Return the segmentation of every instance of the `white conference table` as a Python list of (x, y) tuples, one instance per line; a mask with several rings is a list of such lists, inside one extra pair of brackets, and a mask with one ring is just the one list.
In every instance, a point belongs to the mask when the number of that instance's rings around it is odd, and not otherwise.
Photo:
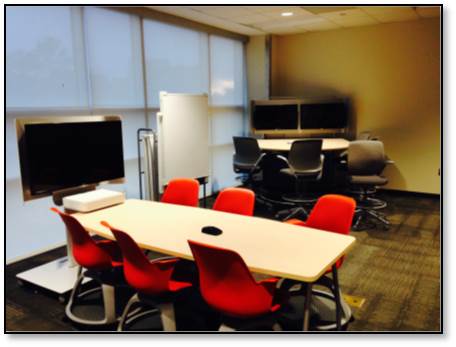
[[(270, 151), (290, 151), (291, 145), (293, 141), (305, 139), (306, 138), (297, 138), (293, 139), (258, 139), (258, 144), (261, 150)], [(348, 149), (349, 141), (345, 139), (341, 138), (323, 138), (322, 151), (333, 151), (344, 150)]]
[[(130, 234), (142, 248), (177, 257), (193, 260), (187, 240), (192, 240), (234, 250), (240, 254), (252, 272), (292, 279), (309, 283), (308, 294), (311, 289), (311, 283), (317, 280), (343, 255), (355, 244), (355, 237), (302, 227), (257, 217), (250, 217), (199, 208), (168, 204), (150, 201), (131, 199), (122, 204), (88, 213), (78, 213), (72, 214), (88, 231), (109, 239), (114, 239), (110, 230), (99, 223), (104, 219), (113, 226)], [(215, 236), (202, 233), (201, 229), (205, 226), (215, 226), (224, 231), (221, 235)], [(308, 330), (310, 306), (310, 300), (306, 300), (304, 315), (304, 330)]]

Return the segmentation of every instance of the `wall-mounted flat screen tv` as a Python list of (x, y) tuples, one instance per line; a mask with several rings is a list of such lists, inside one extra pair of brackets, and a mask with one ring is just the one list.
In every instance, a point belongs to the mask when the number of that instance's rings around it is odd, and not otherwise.
[(341, 129), (347, 127), (348, 123), (348, 104), (344, 101), (329, 101), (327, 102), (316, 102), (302, 103), (300, 106), (300, 113), (301, 129)]
[(257, 130), (290, 130), (298, 128), (298, 104), (286, 104), (284, 105), (254, 105), (252, 116), (252, 127)]
[(65, 121), (65, 116), (54, 121), (50, 118), (43, 122), (34, 119), (30, 122), (19, 122), (18, 130), (22, 180), (25, 200), (49, 195), (58, 190), (90, 184), (120, 179), (124, 178), (124, 165), (121, 122), (120, 117), (112, 116), (110, 120), (86, 121), (89, 117), (81, 117), (81, 121), (74, 121), (79, 117), (71, 117), (71, 121)]

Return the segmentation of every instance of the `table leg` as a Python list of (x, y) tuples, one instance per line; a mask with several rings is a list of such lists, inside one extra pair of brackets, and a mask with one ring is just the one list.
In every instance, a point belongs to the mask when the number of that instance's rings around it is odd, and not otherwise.
[(305, 299), (304, 316), (303, 327), (303, 331), (307, 331), (309, 330), (310, 316), (311, 300), (312, 296), (312, 287), (313, 283), (306, 283), (306, 294)]
[(339, 286), (337, 268), (335, 263), (332, 267), (332, 273), (334, 288), (334, 292), (336, 304), (336, 322), (337, 330), (340, 331), (341, 329), (341, 304), (340, 291)]

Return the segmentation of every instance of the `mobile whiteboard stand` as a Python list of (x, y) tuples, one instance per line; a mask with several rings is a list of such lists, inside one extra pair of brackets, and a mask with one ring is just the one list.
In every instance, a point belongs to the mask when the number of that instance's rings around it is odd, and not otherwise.
[(160, 96), (160, 110), (157, 114), (157, 127), (158, 143), (157, 150), (159, 191), (163, 193), (163, 188), (171, 179), (179, 177), (189, 177), (196, 178), (203, 187), (203, 192), (200, 192), (200, 197), (206, 195), (206, 186), (209, 177), (210, 169), (209, 135), (210, 131), (209, 122), (208, 94), (169, 93), (161, 91)]
[[(157, 142), (157, 138), (156, 134), (152, 129), (146, 128), (141, 128), (137, 130), (138, 159), (139, 187), (140, 199), (143, 199), (143, 175), (144, 173), (145, 196), (146, 200), (159, 201), (158, 175)], [(144, 169), (143, 171), (141, 157), (142, 159), (141, 151), (141, 147), (143, 148), (144, 158)]]

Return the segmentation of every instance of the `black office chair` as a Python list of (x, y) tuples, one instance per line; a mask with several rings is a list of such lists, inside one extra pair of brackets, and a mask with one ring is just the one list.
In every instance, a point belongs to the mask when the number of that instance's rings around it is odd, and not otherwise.
[[(256, 192), (256, 202), (266, 207), (269, 212), (275, 212), (286, 208), (290, 209), (296, 206), (292, 203), (287, 202), (282, 199), (282, 195), (287, 192), (294, 192), (294, 178), (284, 175), (280, 171), (285, 168), (289, 167), (287, 159), (284, 157), (275, 153), (266, 153), (259, 163), (259, 168), (261, 171), (261, 181), (258, 182)], [(261, 212), (261, 209), (255, 212)]]
[(350, 142), (347, 158), (348, 181), (357, 202), (357, 208), (354, 220), (353, 230), (363, 230), (374, 225), (368, 221), (376, 220), (386, 229), (390, 228), (390, 223), (387, 219), (384, 214), (378, 211), (388, 206), (386, 202), (374, 197), (378, 186), (383, 186), (388, 182), (387, 178), (381, 176), (381, 173), (388, 162), (384, 152), (384, 146), (381, 141), (373, 140), (359, 140)]
[(293, 203), (297, 206), (289, 210), (279, 211), (275, 217), (285, 220), (293, 218), (297, 218), (306, 219), (308, 215), (308, 210), (316, 202), (318, 197), (305, 191), (305, 183), (318, 181), (321, 179), (323, 170), (324, 156), (322, 153), (322, 139), (306, 139), (304, 140), (298, 140), (293, 142), (288, 157), (288, 163), (289, 167), (281, 170), (281, 173), (294, 178), (295, 180), (295, 192), (291, 194), (286, 194), (282, 196), (283, 200)]
[(238, 137), (234, 136), (233, 139), (235, 149), (235, 153), (233, 156), (233, 169), (235, 173), (244, 174), (241, 178), (242, 183), (253, 188), (254, 182), (254, 175), (260, 171), (259, 164), (264, 155), (260, 150), (257, 139), (249, 137)]

